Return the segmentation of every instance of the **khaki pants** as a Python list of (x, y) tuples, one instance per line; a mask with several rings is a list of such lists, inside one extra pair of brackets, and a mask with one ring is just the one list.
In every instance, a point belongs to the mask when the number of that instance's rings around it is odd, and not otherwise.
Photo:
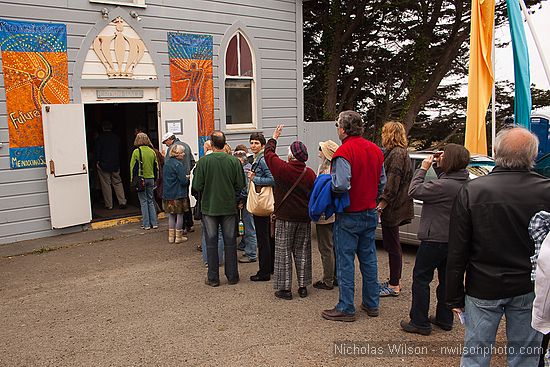
[(316, 224), (318, 247), (321, 257), (323, 269), (323, 282), (329, 286), (333, 286), (335, 271), (335, 259), (333, 245), (333, 222), (328, 224)]
[(113, 209), (113, 202), (111, 186), (112, 185), (116, 194), (119, 205), (126, 205), (126, 201), (123, 187), (120, 176), (119, 171), (113, 172), (109, 172), (103, 171), (98, 165), (97, 167), (98, 175), (103, 195), (105, 207), (109, 209)]

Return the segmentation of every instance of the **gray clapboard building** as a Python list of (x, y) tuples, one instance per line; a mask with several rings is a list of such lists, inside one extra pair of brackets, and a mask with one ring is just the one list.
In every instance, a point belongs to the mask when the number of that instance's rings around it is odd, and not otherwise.
[[(213, 128), (225, 130), (230, 144), (246, 143), (251, 132), (262, 131), (269, 137), (277, 124), (284, 123), (286, 127), (281, 142), (282, 149), (301, 135), (303, 121), (302, 68), (302, 0), (296, 0), (31, 0), (0, 0), (0, 47), (2, 51), (0, 85), (0, 244), (83, 230), (93, 221), (140, 214), (137, 197), (129, 188), (129, 161), (136, 131), (147, 132), (156, 148), (163, 149), (160, 137), (170, 131), (190, 144), (198, 160), (205, 137)], [(128, 201), (127, 208), (107, 210), (103, 207), (94, 160), (94, 145), (105, 121), (109, 121), (119, 140), (120, 172)], [(34, 118), (39, 129), (29, 130)]]

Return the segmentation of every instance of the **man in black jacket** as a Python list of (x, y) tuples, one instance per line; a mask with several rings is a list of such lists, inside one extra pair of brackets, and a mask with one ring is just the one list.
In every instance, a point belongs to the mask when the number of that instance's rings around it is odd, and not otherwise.
[(463, 186), (456, 199), (451, 213), (447, 267), (447, 303), (465, 324), (465, 340), (461, 366), (489, 366), (492, 353), (497, 350), (495, 344), (496, 333), (501, 317), (505, 314), (508, 347), (507, 351), (508, 365), (513, 366), (536, 366), (542, 335), (531, 328), (531, 313), (534, 294), (530, 274), (531, 269), (530, 258), (534, 252), (534, 246), (527, 229), (531, 217), (540, 210), (550, 210), (550, 180), (530, 171), (538, 151), (538, 138), (524, 128), (514, 128), (499, 132), (495, 142), (496, 167), (489, 175), (473, 180)]
[(127, 203), (123, 186), (120, 175), (120, 161), (119, 154), (120, 140), (118, 136), (112, 132), (112, 125), (110, 121), (103, 121), (102, 126), (102, 132), (98, 137), (95, 144), (95, 157), (97, 162), (96, 166), (103, 195), (105, 208), (111, 210), (113, 207), (112, 186), (115, 192), (119, 204), (119, 208), (124, 209)]

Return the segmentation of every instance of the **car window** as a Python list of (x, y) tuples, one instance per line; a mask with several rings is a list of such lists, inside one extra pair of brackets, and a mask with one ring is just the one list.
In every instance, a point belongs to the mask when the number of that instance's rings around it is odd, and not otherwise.
[(428, 182), (433, 180), (437, 178), (437, 175), (432, 164), (426, 173), (425, 180), (425, 182)]

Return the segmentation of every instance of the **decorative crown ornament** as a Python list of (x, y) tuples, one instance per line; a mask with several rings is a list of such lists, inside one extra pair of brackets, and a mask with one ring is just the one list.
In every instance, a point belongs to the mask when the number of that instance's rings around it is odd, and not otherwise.
[[(132, 79), (134, 67), (139, 63), (145, 52), (145, 46), (142, 40), (138, 38), (132, 38), (124, 34), (124, 21), (120, 16), (112, 20), (115, 25), (115, 31), (114, 35), (101, 35), (96, 37), (93, 43), (93, 49), (99, 59), (105, 67), (108, 77), (114, 79)], [(114, 50), (110, 47), (114, 44)]]

